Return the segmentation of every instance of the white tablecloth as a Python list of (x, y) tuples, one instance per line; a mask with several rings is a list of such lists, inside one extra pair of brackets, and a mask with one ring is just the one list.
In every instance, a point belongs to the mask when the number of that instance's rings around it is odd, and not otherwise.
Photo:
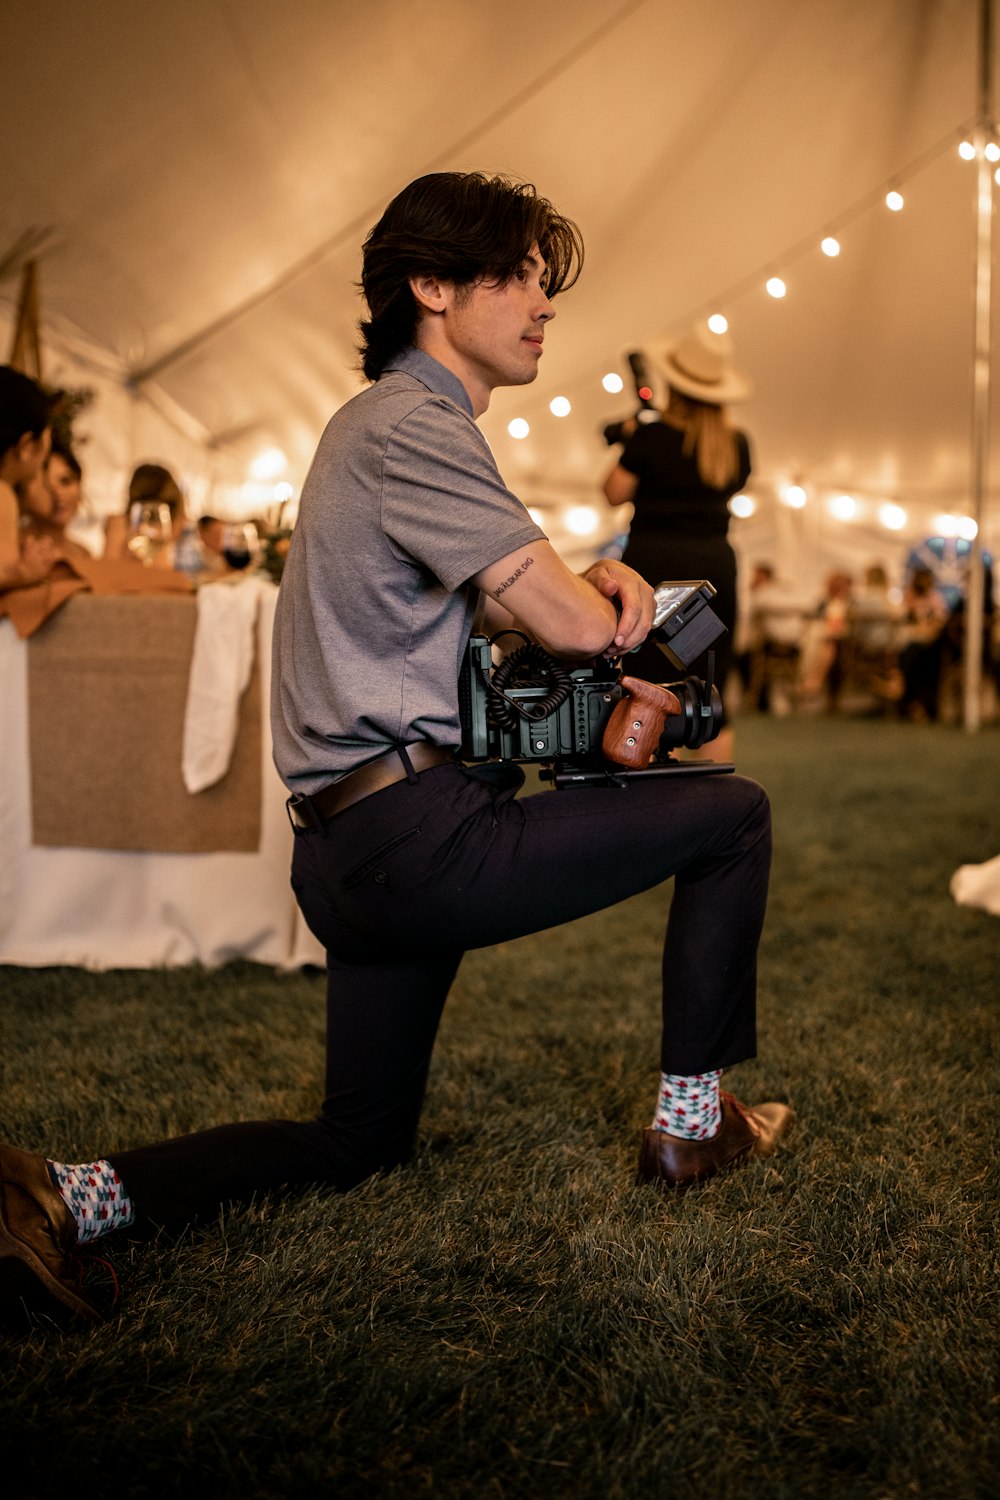
[(272, 587), (263, 590), (257, 631), (263, 688), (261, 841), (256, 853), (165, 854), (32, 846), (27, 707), (28, 642), (18, 639), (9, 621), (0, 619), (0, 964), (141, 968), (199, 962), (210, 967), (240, 956), (283, 968), (325, 963), (323, 951), (301, 920), (289, 883), (292, 835), (284, 806), (286, 793), (272, 765), (268, 710), (271, 630), (277, 590)]

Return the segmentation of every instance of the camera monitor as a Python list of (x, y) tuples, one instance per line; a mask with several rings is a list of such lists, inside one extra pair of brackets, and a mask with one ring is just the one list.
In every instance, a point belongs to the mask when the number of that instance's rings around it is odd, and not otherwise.
[(726, 632), (726, 627), (711, 608), (710, 602), (717, 592), (708, 580), (663, 582), (653, 590), (656, 603), (652, 632), (653, 638), (676, 669), (685, 671)]

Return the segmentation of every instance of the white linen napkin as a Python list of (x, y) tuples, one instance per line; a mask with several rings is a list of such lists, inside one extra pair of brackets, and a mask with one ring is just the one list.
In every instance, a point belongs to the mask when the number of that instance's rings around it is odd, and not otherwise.
[(228, 770), (234, 749), (240, 699), (250, 680), (254, 658), (257, 617), (263, 581), (251, 575), (201, 586), (197, 595), (197, 622), (189, 677), (183, 736), (182, 775), (187, 790), (194, 794), (216, 783)]
[(1000, 855), (981, 864), (970, 864), (959, 867), (951, 877), (950, 890), (956, 903), (981, 908), (1000, 917)]

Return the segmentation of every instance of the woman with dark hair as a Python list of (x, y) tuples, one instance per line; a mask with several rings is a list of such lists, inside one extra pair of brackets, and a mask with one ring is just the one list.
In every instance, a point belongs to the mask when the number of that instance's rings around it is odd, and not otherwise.
[[(115, 560), (131, 557), (128, 545), (131, 513), (134, 506), (150, 502), (164, 504), (170, 513), (171, 540), (175, 543), (185, 525), (184, 501), (179, 485), (169, 469), (157, 463), (143, 463), (136, 467), (130, 479), (127, 501), (123, 512), (109, 517), (105, 525), (105, 559)], [(172, 566), (172, 546), (153, 560), (163, 565)]]
[[(749, 398), (753, 389), (750, 379), (734, 365), (731, 339), (701, 324), (667, 348), (664, 363), (670, 393), (660, 421), (634, 425), (619, 459), (605, 481), (604, 492), (611, 505), (635, 504), (626, 553), (628, 564), (654, 585), (662, 580), (708, 580), (717, 591), (712, 606), (729, 632), (715, 645), (715, 679), (723, 696), (731, 667), (737, 603), (737, 559), (728, 538), (729, 499), (744, 486), (751, 472), (749, 443), (745, 434), (730, 427), (724, 405)], [(636, 675), (661, 680), (667, 664), (659, 649), (650, 643), (629, 663)], [(734, 735), (724, 712), (723, 730), (705, 749), (705, 758), (730, 760)], [(694, 663), (695, 675), (703, 675), (705, 662)]]
[(51, 450), (43, 467), (21, 492), (23, 508), (29, 514), (25, 535), (30, 537), (49, 538), (64, 556), (91, 558), (89, 550), (66, 533), (79, 509), (82, 498), (82, 467), (72, 449), (60, 437), (54, 437)]
[(47, 457), (51, 441), (51, 399), (36, 381), (9, 366), (0, 366), (0, 589), (25, 586), (43, 580), (58, 557), (52, 540), (23, 535), (21, 529), (22, 504), (16, 491), (36, 477)]

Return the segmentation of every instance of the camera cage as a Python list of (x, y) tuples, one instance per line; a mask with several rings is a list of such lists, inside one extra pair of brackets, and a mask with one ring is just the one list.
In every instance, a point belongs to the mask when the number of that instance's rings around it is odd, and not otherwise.
[[(606, 739), (608, 722), (624, 699), (631, 702), (620, 658), (597, 658), (572, 666), (558, 661), (514, 627), (489, 636), (471, 635), (459, 676), (459, 702), (462, 733), (461, 758), (468, 762), (497, 761), (532, 762), (542, 766), (541, 776), (560, 787), (624, 783), (636, 777), (732, 771), (732, 765), (703, 760), (676, 760), (670, 751), (681, 746), (696, 748), (715, 738), (721, 726), (721, 699), (714, 681), (714, 644), (726, 629), (709, 604), (716, 591), (707, 580), (661, 582), (654, 591), (656, 605), (651, 636), (675, 669), (682, 671), (708, 651), (707, 679), (688, 676), (659, 686), (668, 705), (657, 747), (648, 765), (639, 767), (608, 757)], [(521, 639), (522, 645), (493, 662), (494, 646), (510, 635)]]

